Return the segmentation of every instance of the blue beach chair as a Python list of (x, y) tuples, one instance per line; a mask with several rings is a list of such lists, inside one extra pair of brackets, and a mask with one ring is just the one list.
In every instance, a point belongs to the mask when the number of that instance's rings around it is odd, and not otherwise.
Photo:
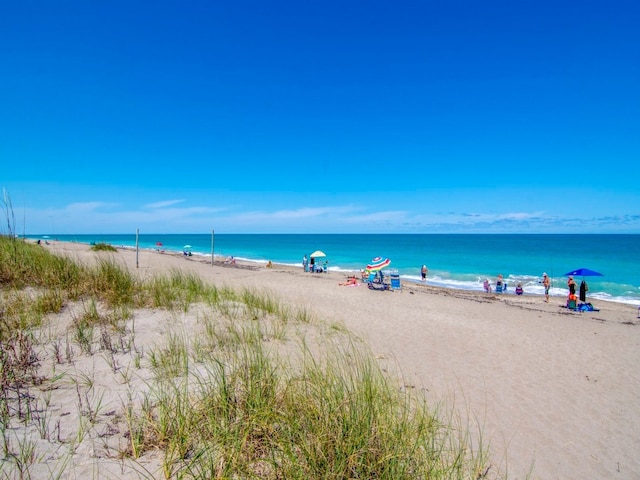
[(391, 281), (391, 289), (395, 291), (397, 290), (401, 290), (401, 286), (400, 277), (398, 273), (393, 273), (390, 275)]

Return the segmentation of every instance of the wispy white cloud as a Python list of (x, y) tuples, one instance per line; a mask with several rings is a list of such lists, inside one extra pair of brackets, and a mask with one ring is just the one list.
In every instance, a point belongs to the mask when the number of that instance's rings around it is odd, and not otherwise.
[(143, 208), (154, 209), (160, 209), (168, 207), (182, 203), (186, 200), (183, 199), (176, 199), (172, 200), (169, 200), (156, 202), (147, 204), (143, 206)]
[(98, 210), (103, 209), (107, 209), (112, 208), (118, 205), (114, 203), (101, 202), (96, 201), (92, 202), (72, 203), (66, 206), (63, 210), (66, 214), (75, 214), (92, 213)]
[(360, 208), (349, 205), (345, 206), (306, 207), (295, 209), (281, 209), (272, 211), (264, 210), (260, 210), (234, 213), (230, 213), (226, 220), (232, 220), (241, 224), (259, 223), (262, 224), (283, 224), (289, 222), (305, 222), (314, 221), (331, 218), (335, 221), (349, 215)]
[(187, 200), (168, 200), (141, 205), (137, 208), (122, 208), (121, 204), (96, 201), (70, 204), (58, 209), (27, 209), (25, 218), (30, 230), (36, 233), (55, 231), (59, 233), (116, 233), (134, 231), (138, 228), (148, 232), (174, 233), (208, 231), (213, 228), (230, 233), (301, 233), (306, 232), (325, 233), (528, 233), (597, 232), (601, 231), (640, 232), (640, 215), (632, 214), (583, 218), (553, 214), (543, 211), (523, 211), (488, 213), (480, 211), (427, 213), (410, 209), (392, 209), (376, 210), (366, 206), (354, 204), (315, 206), (286, 209), (281, 208), (254, 210), (244, 210), (242, 204), (219, 207), (181, 205)]

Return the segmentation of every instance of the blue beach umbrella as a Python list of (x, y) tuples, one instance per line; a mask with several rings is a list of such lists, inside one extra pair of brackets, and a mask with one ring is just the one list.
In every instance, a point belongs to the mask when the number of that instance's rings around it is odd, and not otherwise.
[(580, 268), (564, 274), (564, 276), (583, 276), (581, 277), (588, 276), (604, 276), (604, 275), (598, 272), (585, 268)]
[(390, 265), (391, 261), (387, 258), (382, 257), (378, 256), (380, 257), (376, 257), (367, 265), (366, 269), (371, 272), (374, 271), (378, 271), (383, 269)]

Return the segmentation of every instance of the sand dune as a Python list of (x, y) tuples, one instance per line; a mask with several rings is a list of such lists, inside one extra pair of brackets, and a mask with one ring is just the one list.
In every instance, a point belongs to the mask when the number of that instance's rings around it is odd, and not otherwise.
[[(385, 369), (402, 376), (403, 387), (421, 390), (430, 402), (455, 409), (474, 432), (481, 432), (482, 441), (490, 447), (494, 471), (508, 472), (508, 478), (553, 478), (574, 479), (597, 478), (640, 478), (640, 412), (637, 403), (640, 398), (640, 321), (634, 306), (597, 301), (598, 312), (572, 312), (563, 307), (564, 298), (555, 298), (548, 304), (536, 296), (497, 295), (432, 288), (416, 284), (404, 284), (401, 291), (371, 291), (365, 286), (338, 286), (345, 278), (344, 273), (310, 274), (294, 268), (275, 265), (270, 269), (246, 263), (234, 267), (211, 264), (206, 258), (140, 251), (137, 269), (135, 251), (121, 249), (113, 256), (143, 277), (175, 268), (196, 272), (208, 281), (223, 285), (264, 289), (294, 304), (308, 306), (324, 321), (340, 323), (366, 341)], [(45, 248), (86, 261), (96, 257), (86, 245), (53, 242)], [(137, 312), (138, 335), (145, 335), (141, 330), (153, 312)]]

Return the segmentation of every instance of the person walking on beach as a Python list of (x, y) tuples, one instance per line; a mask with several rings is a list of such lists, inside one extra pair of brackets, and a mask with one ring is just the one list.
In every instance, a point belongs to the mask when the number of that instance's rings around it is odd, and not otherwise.
[(302, 261), (304, 271), (307, 272), (308, 270), (308, 259), (306, 254), (305, 254)]
[(422, 281), (425, 282), (426, 282), (426, 278), (428, 271), (428, 267), (427, 269), (426, 265), (422, 265), (421, 272)]
[(542, 283), (544, 287), (545, 295), (545, 302), (548, 304), (549, 300), (550, 280), (546, 273), (543, 273), (543, 279)]

